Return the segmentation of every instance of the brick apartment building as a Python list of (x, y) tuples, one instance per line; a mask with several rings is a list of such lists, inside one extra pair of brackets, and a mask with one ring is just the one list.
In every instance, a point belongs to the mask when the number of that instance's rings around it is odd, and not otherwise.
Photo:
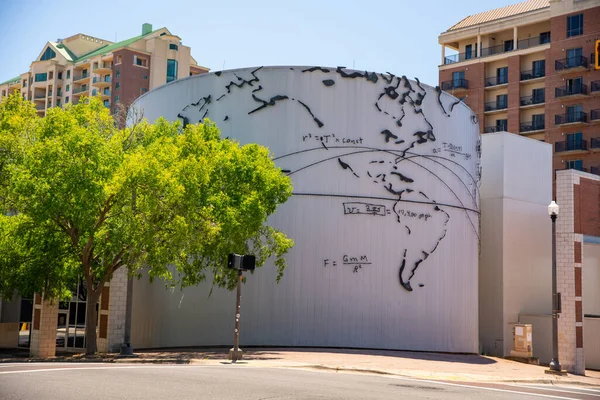
[(55, 107), (62, 107), (69, 103), (77, 104), (82, 96), (100, 96), (111, 112), (115, 112), (119, 103), (127, 105), (144, 93), (154, 88), (179, 78), (208, 72), (207, 68), (198, 65), (191, 55), (191, 49), (181, 43), (181, 38), (173, 34), (166, 28), (153, 30), (151, 24), (143, 24), (140, 35), (116, 43), (84, 34), (79, 34), (52, 42), (47, 42), (27, 72), (0, 84), (0, 100), (18, 90), (25, 99), (34, 102), (39, 115), (44, 116), (48, 108)]
[[(441, 88), (461, 99), (473, 109), (479, 120), (481, 133), (506, 131), (551, 143), (554, 147), (553, 170), (574, 169), (598, 175), (600, 171), (600, 70), (594, 70), (595, 41), (600, 39), (600, 0), (530, 0), (525, 2), (466, 17), (439, 36), (439, 42), (442, 46), (442, 63), (439, 67), (439, 79)], [(455, 54), (446, 54), (446, 48), (450, 49)]]

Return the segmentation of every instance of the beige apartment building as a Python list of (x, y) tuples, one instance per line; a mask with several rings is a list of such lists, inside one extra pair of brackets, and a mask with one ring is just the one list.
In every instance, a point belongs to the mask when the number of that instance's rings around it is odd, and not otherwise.
[(151, 89), (180, 78), (208, 72), (208, 68), (199, 66), (191, 54), (191, 49), (181, 43), (181, 38), (173, 34), (166, 28), (153, 30), (151, 24), (143, 24), (141, 35), (115, 43), (85, 34), (79, 34), (52, 42), (47, 42), (37, 57), (31, 64), (28, 72), (0, 84), (0, 100), (18, 90), (25, 99), (34, 102), (39, 115), (44, 116), (48, 108), (61, 107), (70, 103), (77, 104), (83, 96), (100, 96), (111, 112), (116, 112), (118, 103), (128, 105), (141, 95)]
[(469, 16), (457, 23), (439, 36), (442, 52), (439, 79), (441, 88), (461, 99), (473, 109), (479, 120), (481, 133), (506, 131), (551, 143), (554, 147), (553, 170), (574, 169), (600, 175), (600, 70), (594, 70), (596, 40), (600, 40), (600, 0), (530, 0), (525, 2)]

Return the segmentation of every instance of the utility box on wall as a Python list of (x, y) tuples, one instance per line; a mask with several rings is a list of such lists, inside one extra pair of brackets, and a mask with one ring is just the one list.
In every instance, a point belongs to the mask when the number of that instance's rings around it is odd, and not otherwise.
[(515, 324), (513, 327), (513, 350), (511, 350), (510, 355), (513, 357), (523, 357), (527, 358), (532, 357), (533, 353), (532, 346), (532, 325), (528, 324)]

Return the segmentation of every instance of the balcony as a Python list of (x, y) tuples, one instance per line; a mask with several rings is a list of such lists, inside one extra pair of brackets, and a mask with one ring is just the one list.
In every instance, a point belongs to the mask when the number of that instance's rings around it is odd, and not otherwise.
[(520, 125), (520, 133), (530, 133), (539, 131), (543, 131), (545, 128), (545, 124), (543, 120), (541, 121), (537, 121), (521, 122)]
[(486, 113), (497, 112), (497, 111), (506, 110), (508, 105), (507, 102), (502, 101), (498, 102), (499, 101), (495, 101), (493, 102), (489, 102), (485, 103), (484, 110)]
[(578, 124), (587, 123), (587, 114), (583, 112), (574, 112), (565, 114), (555, 115), (555, 125), (574, 124)]
[(539, 70), (533, 70), (521, 71), (520, 76), (520, 80), (522, 81), (526, 81), (536, 79), (544, 78), (545, 76), (545, 70), (541, 70), (537, 69)]
[(442, 90), (446, 91), (467, 90), (468, 90), (468, 81), (465, 79), (452, 79), (454, 80), (446, 81), (442, 82)]
[(590, 167), (590, 173), (597, 175), (600, 175), (600, 166), (594, 166)]
[(495, 76), (491, 77), (486, 77), (485, 80), (485, 86), (486, 88), (491, 87), (502, 85), (504, 85), (508, 83), (508, 76)]
[(576, 57), (571, 57), (563, 59), (557, 60), (555, 62), (555, 70), (558, 72), (569, 72), (588, 68), (588, 58), (581, 56), (574, 56)]
[(92, 82), (92, 86), (93, 85), (100, 88), (105, 87), (109, 87), (111, 84), (111, 78), (110, 76), (106, 76), (104, 77), (94, 77)]
[(538, 46), (550, 43), (551, 37), (550, 39), (550, 35), (546, 36), (540, 36), (524, 39), (518, 40), (517, 47), (518, 50), (520, 50)]
[(588, 172), (588, 169), (583, 167), (569, 166), (568, 166), (564, 168), (557, 169), (557, 171), (562, 170), (575, 170), (583, 172)]
[(90, 74), (88, 73), (84, 73), (86, 74), (83, 74), (76, 76), (73, 77), (73, 82), (76, 82), (86, 80), (90, 78)]
[(103, 100), (105, 99), (109, 99), (111, 94), (110, 91), (110, 89), (106, 88), (103, 90), (92, 89), (92, 96), (100, 96)]
[(586, 153), (588, 149), (587, 142), (586, 140), (578, 140), (574, 141), (561, 141), (555, 142), (555, 153), (565, 153), (567, 152), (575, 154), (576, 153)]
[(600, 122), (600, 109), (595, 109), (590, 111), (590, 122), (596, 123)]
[(35, 108), (37, 111), (38, 112), (44, 112), (45, 110), (45, 104), (38, 104), (40, 105), (36, 105)]
[(488, 127), (484, 127), (484, 133), (491, 133), (498, 132), (502, 132), (507, 130), (506, 127), (500, 126), (490, 126)]
[(98, 64), (98, 66), (94, 66), (92, 70), (92, 72), (99, 74), (103, 74), (110, 73), (112, 70), (112, 63), (108, 62), (103, 62)]
[(590, 90), (591, 94), (600, 94), (600, 80), (596, 81), (592, 81), (590, 84)]
[(525, 96), (520, 98), (520, 105), (521, 107), (534, 106), (541, 105), (545, 103), (545, 94), (540, 94), (542, 95), (530, 96)]
[(45, 92), (41, 93), (34, 93), (33, 99), (35, 100), (33, 101), (45, 101), (47, 97)]
[(555, 88), (555, 98), (568, 97), (577, 97), (586, 96), (588, 93), (587, 85), (583, 84), (577, 84), (573, 85), (568, 85), (564, 87)]
[(73, 95), (79, 95), (85, 92), (87, 92), (89, 91), (89, 87), (83, 86), (85, 87), (74, 88), (72, 92)]

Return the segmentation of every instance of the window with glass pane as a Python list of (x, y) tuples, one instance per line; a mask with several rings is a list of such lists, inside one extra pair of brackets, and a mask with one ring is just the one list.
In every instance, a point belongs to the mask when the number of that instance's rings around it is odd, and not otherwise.
[(574, 67), (579, 66), (581, 62), (582, 52), (582, 48), (577, 48), (573, 49), (568, 49), (567, 52), (567, 65), (570, 67)]
[(56, 57), (56, 54), (49, 46), (45, 51), (40, 59), (41, 61), (48, 60), (52, 59)]
[(69, 79), (71, 78), (71, 70), (68, 70), (67, 73), (66, 78)]
[(567, 150), (576, 150), (581, 148), (582, 140), (582, 132), (578, 132), (576, 133), (567, 134)]
[(465, 47), (465, 59), (467, 60), (472, 58), (472, 45), (470, 44)]
[(550, 32), (543, 32), (541, 33), (540, 34), (540, 44), (550, 43), (551, 39), (551, 35)]
[(580, 172), (583, 168), (583, 161), (581, 160), (570, 160), (566, 161), (566, 168), (569, 169), (573, 169), (580, 170)]
[(507, 108), (508, 104), (507, 98), (508, 98), (507, 94), (502, 94), (504, 95), (500, 95), (496, 96), (497, 101), (497, 105), (498, 109)]
[(514, 48), (514, 40), (508, 40), (504, 42), (504, 51), (512, 51)]
[(579, 15), (567, 16), (567, 37), (571, 37), (581, 35), (583, 34), (583, 14), (577, 14)]
[(177, 60), (169, 59), (167, 61), (167, 66), (166, 81), (167, 83), (173, 81), (177, 79), (177, 64), (178, 66)]
[(567, 109), (567, 114), (569, 118), (569, 119), (573, 119), (579, 116), (582, 111), (582, 106), (580, 105), (575, 105), (573, 106), (568, 106)]
[(543, 88), (539, 88), (537, 89), (533, 89), (532, 92), (532, 101), (537, 104), (540, 103), (544, 103), (545, 99), (545, 89)]
[(536, 114), (532, 115), (532, 124), (534, 129), (543, 129), (544, 127), (545, 118), (545, 114)]
[(178, 46), (175, 44), (171, 43), (170, 45), (169, 43), (169, 48), (170, 50), (174, 50), (176, 51), (178, 50)]
[(35, 74), (35, 82), (40, 82), (47, 81), (47, 73), (38, 73), (40, 74)]
[(452, 73), (452, 79), (453, 87), (459, 87), (461, 86), (465, 76), (465, 72), (463, 71), (457, 71)]
[(533, 75), (536, 78), (545, 76), (545, 60), (537, 60), (532, 63)]
[(508, 82), (508, 67), (504, 67), (502, 68), (498, 68), (497, 71), (497, 84), (504, 84)]
[(507, 119), (498, 119), (500, 120), (496, 120), (496, 131), (507, 131)]

